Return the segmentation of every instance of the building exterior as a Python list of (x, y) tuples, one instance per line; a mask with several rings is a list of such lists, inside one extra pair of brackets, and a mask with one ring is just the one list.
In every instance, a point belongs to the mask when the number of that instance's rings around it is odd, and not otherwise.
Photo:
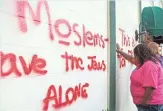
[[(124, 59), (116, 54), (116, 43), (120, 44), (121, 48), (129, 54), (134, 55), (132, 50), (143, 38), (143, 28), (139, 26), (146, 17), (146, 13), (143, 13), (146, 6), (150, 9), (156, 6), (159, 11), (163, 6), (162, 1), (154, 1), (144, 0), (140, 1), (134, 0), (119, 0), (115, 1), (103, 0), (21, 0), (0, 0), (0, 48), (1, 58), (0, 93), (0, 111), (132, 111), (138, 111), (132, 101), (129, 88), (130, 84), (130, 72), (133, 70), (134, 66)], [(159, 33), (162, 31), (153, 32), (151, 28), (147, 26), (146, 29), (151, 33)], [(136, 29), (140, 35), (138, 39), (135, 39)], [(159, 27), (150, 26), (156, 29)], [(163, 15), (163, 11), (158, 14)], [(154, 24), (158, 23), (154, 20)]]

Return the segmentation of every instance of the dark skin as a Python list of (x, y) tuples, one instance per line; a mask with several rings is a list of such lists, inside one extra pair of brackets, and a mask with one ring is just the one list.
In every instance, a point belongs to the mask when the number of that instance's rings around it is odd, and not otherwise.
[(154, 88), (150, 87), (145, 87), (144, 90), (145, 88), (145, 92), (143, 97), (141, 101), (140, 100), (140, 104), (145, 106), (148, 105), (148, 102), (151, 97), (154, 90)]
[(120, 54), (127, 60), (131, 63), (135, 65), (136, 65), (136, 62), (135, 57), (132, 56), (127, 54), (128, 53), (126, 53), (122, 51), (121, 50), (119, 44), (116, 44), (117, 50), (116, 48), (116, 52)]

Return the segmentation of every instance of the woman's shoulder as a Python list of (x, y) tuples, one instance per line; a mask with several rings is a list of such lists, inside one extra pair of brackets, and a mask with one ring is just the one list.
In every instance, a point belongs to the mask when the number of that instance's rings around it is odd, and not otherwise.
[(147, 61), (143, 64), (143, 67), (150, 68), (154, 68), (161, 67), (161, 66), (160, 62), (156, 62), (156, 63), (152, 61), (149, 60)]
[[(151, 71), (159, 74), (162, 73), (163, 69), (162, 71), (162, 67), (160, 63), (158, 62), (156, 63), (152, 61), (147, 61), (143, 64), (142, 69), (142, 70), (146, 72)], [(160, 73), (160, 71), (161, 71), (161, 72)]]

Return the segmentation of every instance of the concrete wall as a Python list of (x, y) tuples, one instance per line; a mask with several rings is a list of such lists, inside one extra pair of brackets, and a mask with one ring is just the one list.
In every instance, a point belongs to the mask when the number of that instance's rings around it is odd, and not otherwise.
[[(121, 0), (117, 1), (116, 2), (116, 38), (117, 44), (118, 42), (122, 49), (122, 50), (131, 55), (133, 55), (133, 49), (136, 45), (137, 44), (135, 40), (135, 30), (139, 29), (138, 28), (139, 22), (139, 2), (137, 1), (133, 1)], [(132, 98), (130, 92), (130, 75), (131, 71), (135, 68), (135, 66), (131, 64), (121, 56), (117, 56), (117, 63), (116, 67), (117, 71), (116, 72), (116, 111), (136, 111), (136, 109), (134, 105), (133, 106)]]
[[(138, 30), (139, 25), (140, 21), (140, 11), (142, 11), (144, 7), (151, 6), (157, 6), (161, 7), (161, 2), (160, 2), (157, 0), (153, 2), (150, 0), (141, 0), (141, 5), (139, 4), (140, 2), (135, 0), (130, 0), (132, 1), (126, 0), (117, 0), (116, 3), (116, 39), (117, 43), (119, 43), (122, 49), (129, 54), (133, 55), (133, 53), (132, 49), (134, 48), (137, 43), (134, 39), (135, 35), (135, 30)], [(135, 66), (131, 64), (122, 57), (121, 56), (117, 56), (116, 63), (117, 63), (116, 66), (116, 111), (137, 111), (137, 109), (134, 104), (133, 105), (132, 98), (130, 92), (130, 76), (131, 72), (135, 67)]]
[[(100, 111), (108, 109), (108, 110), (113, 111), (114, 107), (108, 105), (114, 105), (115, 99), (116, 101), (116, 106), (115, 111), (138, 111), (133, 103), (129, 88), (130, 84), (130, 73), (136, 67), (120, 56), (115, 55), (115, 44), (114, 40), (119, 43), (122, 49), (129, 54), (133, 55), (133, 49), (137, 43), (134, 38), (135, 34), (134, 33), (138, 28), (140, 20), (140, 12), (144, 7), (153, 5), (162, 7), (161, 2), (156, 1), (152, 2), (149, 0), (142, 0), (141, 7), (138, 0), (118, 0), (115, 2), (115, 7), (110, 7), (110, 5), (114, 5), (110, 0), (87, 0), (79, 1), (71, 0), (63, 1), (59, 0), (51, 1), (28, 0), (28, 2), (24, 1), (10, 0), (0, 0), (0, 49), (1, 53), (0, 98), (0, 111), (83, 111)], [(110, 60), (110, 56), (114, 56), (115, 60)], [(116, 76), (114, 69), (116, 64)], [(96, 59), (92, 60), (90, 58), (96, 57)], [(114, 51), (113, 55), (109, 53)], [(113, 86), (115, 82), (117, 86)], [(110, 21), (115, 22), (115, 24), (110, 22)], [(114, 97), (115, 92), (116, 99)], [(114, 81), (114, 76), (116, 77)]]
[(108, 87), (107, 76), (109, 73), (107, 59), (108, 61), (108, 35), (107, 31), (109, 27), (107, 25), (107, 1), (103, 0), (98, 1), (88, 0), (79, 1), (69, 0), (64, 1), (58, 0), (41, 1), (37, 0), (20, 1), (12, 0), (0, 0), (0, 40), (1, 62), (0, 93), (0, 111), (99, 111), (107, 109), (107, 99)]

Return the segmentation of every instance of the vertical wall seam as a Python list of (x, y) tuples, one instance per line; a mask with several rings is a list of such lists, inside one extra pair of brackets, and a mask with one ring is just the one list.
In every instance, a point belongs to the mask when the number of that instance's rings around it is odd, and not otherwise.
[[(107, 65), (108, 63), (107, 67), (108, 71), (107, 69), (107, 110), (110, 110), (110, 76), (109, 78), (110, 74), (110, 69), (109, 71), (110, 67), (110, 44), (107, 44)], [(106, 11), (107, 19), (107, 27), (106, 32), (107, 30), (107, 36), (109, 40), (110, 43), (110, 7), (109, 3), (111, 3), (107, 0), (106, 0), (107, 4), (107, 6), (105, 7), (107, 7)]]
[(115, 109), (116, 105), (116, 10), (115, 1), (111, 1), (113, 0), (109, 1), (110, 3), (110, 111), (115, 111), (116, 107)]

